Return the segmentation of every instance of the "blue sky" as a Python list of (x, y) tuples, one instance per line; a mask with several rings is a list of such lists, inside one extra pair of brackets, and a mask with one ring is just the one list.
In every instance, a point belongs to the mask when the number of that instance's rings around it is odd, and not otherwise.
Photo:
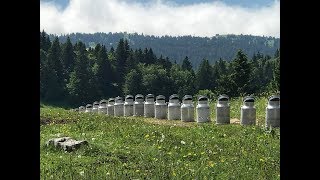
[[(229, 5), (238, 5), (244, 7), (251, 8), (255, 8), (259, 7), (268, 6), (272, 4), (273, 2), (273, 0), (219, 0), (222, 1)], [(164, 0), (166, 1), (184, 5), (200, 3), (207, 2), (211, 2), (216, 0)], [(64, 9), (69, 3), (69, 0), (40, 0), (43, 1), (50, 1), (55, 3), (59, 5)], [(150, 2), (150, 0), (133, 0), (131, 1), (141, 2), (143, 3)]]
[(216, 34), (246, 34), (266, 36), (280, 37), (280, 0), (70, 0), (40, 0), (40, 30), (44, 29), (47, 33), (62, 34), (77, 32), (93, 33), (96, 32), (117, 32), (142, 33), (152, 35), (170, 35), (174, 36), (185, 35), (191, 35), (205, 37), (213, 36)]

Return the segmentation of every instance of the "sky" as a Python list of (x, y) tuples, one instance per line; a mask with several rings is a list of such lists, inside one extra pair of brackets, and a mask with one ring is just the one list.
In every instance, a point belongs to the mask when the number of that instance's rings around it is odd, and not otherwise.
[(190, 35), (204, 37), (211, 37), (217, 34), (249, 34), (254, 35), (280, 37), (280, 0), (40, 0), (40, 31), (44, 30), (48, 33), (60, 35), (63, 34), (81, 32), (85, 33), (106, 32), (123, 32), (144, 34), (160, 36), (165, 35), (177, 36)]

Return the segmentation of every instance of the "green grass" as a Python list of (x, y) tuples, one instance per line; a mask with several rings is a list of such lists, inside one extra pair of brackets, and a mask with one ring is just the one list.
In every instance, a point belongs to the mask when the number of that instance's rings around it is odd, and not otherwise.
[[(266, 99), (262, 98), (256, 101), (258, 125), (245, 127), (235, 124), (216, 126), (214, 122), (201, 124), (193, 123), (184, 123), (180, 121), (156, 120), (151, 118), (117, 117), (111, 117), (104, 115), (79, 113), (44, 105), (40, 108), (40, 130), (40, 173), (41, 179), (280, 179), (280, 134), (279, 129), (275, 129), (274, 133), (268, 133), (263, 128), (265, 112)], [(90, 145), (77, 151), (69, 153), (56, 149), (45, 147), (46, 140), (59, 136), (70, 136), (78, 140), (87, 140)], [(240, 109), (241, 99), (233, 99), (231, 103), (231, 118), (240, 119)], [(214, 121), (214, 104), (211, 103), (212, 119)]]

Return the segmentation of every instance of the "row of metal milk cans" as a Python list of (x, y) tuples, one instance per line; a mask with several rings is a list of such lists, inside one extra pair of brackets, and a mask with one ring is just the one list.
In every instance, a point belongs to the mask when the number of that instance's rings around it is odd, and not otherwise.
[[(144, 102), (144, 95), (139, 94), (135, 96), (135, 102), (132, 95), (126, 95), (124, 103), (122, 97), (111, 98), (107, 101), (103, 100), (99, 102), (94, 102), (93, 105), (89, 104), (85, 107), (79, 107), (79, 111), (92, 112), (105, 113), (112, 116), (141, 116), (160, 119), (176, 120), (180, 120), (185, 122), (194, 121), (194, 107), (191, 95), (184, 95), (181, 105), (180, 103), (178, 95), (174, 94), (169, 97), (169, 103), (165, 102), (165, 96), (161, 95), (156, 97), (156, 102), (154, 102), (154, 94), (147, 94)], [(279, 127), (280, 125), (280, 96), (273, 96), (269, 98), (268, 106), (266, 108), (266, 126)], [(254, 98), (249, 96), (243, 99), (243, 104), (241, 107), (241, 113), (240, 124), (245, 125), (256, 125), (256, 109), (254, 105)], [(229, 97), (226, 95), (219, 95), (216, 106), (216, 124), (230, 124), (230, 108)], [(210, 122), (210, 110), (209, 101), (206, 96), (200, 96), (198, 99), (198, 103), (196, 107), (196, 122)]]

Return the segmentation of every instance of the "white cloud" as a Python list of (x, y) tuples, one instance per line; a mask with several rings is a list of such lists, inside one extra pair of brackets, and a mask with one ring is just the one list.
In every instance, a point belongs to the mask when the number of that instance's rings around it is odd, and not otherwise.
[(230, 6), (217, 1), (187, 5), (170, 4), (160, 0), (155, 0), (146, 5), (139, 3), (120, 0), (70, 0), (70, 4), (66, 9), (62, 10), (51, 3), (40, 1), (40, 30), (44, 29), (46, 32), (56, 34), (63, 34), (75, 32), (84, 32), (88, 33), (101, 32), (134, 32), (152, 35), (170, 35), (175, 36), (179, 35), (212, 36), (216, 34), (246, 34), (271, 36), (280, 37), (280, 2), (276, 1), (270, 6), (257, 9), (245, 8), (238, 6)]

